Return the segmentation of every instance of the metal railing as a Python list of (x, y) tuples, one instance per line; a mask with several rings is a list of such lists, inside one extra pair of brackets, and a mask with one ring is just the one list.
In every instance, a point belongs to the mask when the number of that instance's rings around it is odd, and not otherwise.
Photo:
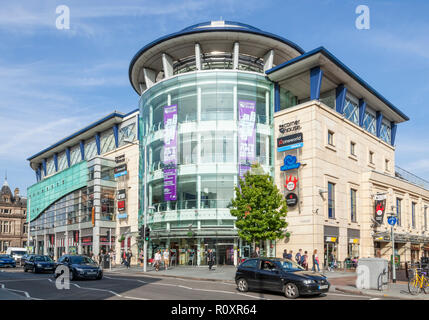
[(395, 176), (398, 178), (405, 180), (414, 184), (427, 190), (429, 190), (429, 182), (405, 170), (397, 166), (395, 166)]

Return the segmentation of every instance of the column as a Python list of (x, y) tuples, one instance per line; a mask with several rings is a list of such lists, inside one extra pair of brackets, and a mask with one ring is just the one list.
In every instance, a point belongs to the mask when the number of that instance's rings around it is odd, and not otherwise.
[(201, 262), (201, 239), (197, 239), (197, 266), (200, 266)]
[(376, 133), (377, 137), (381, 138), (380, 137), (381, 129), (381, 126), (383, 118), (383, 114), (379, 111), (377, 111), (376, 114)]
[(145, 82), (147, 89), (148, 89), (154, 85), (156, 81), (156, 76), (155, 71), (152, 70), (147, 68), (143, 68), (143, 73), (145, 81)]
[(198, 122), (198, 125), (201, 120), (201, 116), (202, 100), (202, 91), (201, 87), (198, 86), (197, 89), (197, 124)]
[(162, 55), (162, 62), (164, 74), (164, 78), (166, 79), (172, 77), (173, 75), (173, 59), (168, 54), (164, 53)]
[(336, 88), (336, 111), (341, 114), (343, 114), (345, 104), (345, 100), (347, 91), (347, 88), (342, 84)]
[(274, 50), (271, 49), (265, 54), (263, 60), (264, 58), (264, 66), (263, 70), (264, 72), (272, 68), (273, 66), (274, 54)]
[(236, 70), (238, 69), (239, 65), (239, 42), (235, 42), (233, 48), (233, 69)]
[(237, 89), (237, 85), (234, 85), (233, 88), (233, 119), (235, 122), (236, 124), (237, 120), (237, 111), (238, 107), (237, 102), (238, 98)]
[(236, 237), (234, 240), (234, 266), (237, 266), (238, 264), (238, 240)]
[(363, 125), (364, 117), (366, 109), (366, 105), (367, 105), (365, 100), (361, 99), (359, 101), (359, 126), (362, 127), (363, 127)]
[(195, 56), (196, 68), (197, 70), (201, 70), (202, 69), (201, 56), (201, 49), (200, 44), (196, 43), (195, 46)]
[(66, 230), (65, 233), (65, 237), (64, 241), (65, 245), (65, 254), (69, 254), (69, 231)]
[(201, 175), (197, 175), (197, 206), (198, 212), (201, 208)]
[(274, 86), (274, 112), (276, 112), (280, 111), (281, 107), (280, 102), (280, 87), (278, 83), (275, 83)]
[(391, 122), (391, 145), (393, 146), (395, 145), (395, 141), (397, 129), (397, 124), (395, 122)]
[(59, 240), (57, 233), (55, 233), (54, 236), (54, 258), (55, 262), (59, 257), (58, 256), (57, 250), (58, 252), (57, 248), (59, 247), (58, 244), (58, 238)]
[(44, 241), (43, 246), (43, 254), (46, 255), (48, 254), (48, 244), (49, 242), (48, 235), (45, 233), (43, 237)]
[(315, 67), (310, 70), (310, 99), (313, 100), (319, 100), (323, 76), (323, 72), (321, 68), (319, 67)]

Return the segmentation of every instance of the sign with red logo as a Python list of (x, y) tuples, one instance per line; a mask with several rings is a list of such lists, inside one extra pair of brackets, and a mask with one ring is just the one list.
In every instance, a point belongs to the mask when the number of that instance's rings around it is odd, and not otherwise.
[(124, 211), (125, 209), (125, 200), (120, 200), (122, 201), (118, 201), (118, 211)]
[(289, 191), (291, 191), (295, 190), (297, 185), (298, 179), (297, 177), (291, 176), (286, 176), (286, 179), (284, 187)]
[(86, 236), (88, 237), (83, 237), (81, 238), (82, 244), (92, 244), (92, 236)]
[(294, 193), (290, 193), (286, 195), (286, 199), (287, 205), (288, 207), (292, 207), (296, 206), (298, 202), (298, 198), (296, 194)]
[(386, 199), (382, 199), (384, 200), (376, 200), (375, 203), (375, 219), (378, 224), (382, 224), (385, 210), (386, 203)]

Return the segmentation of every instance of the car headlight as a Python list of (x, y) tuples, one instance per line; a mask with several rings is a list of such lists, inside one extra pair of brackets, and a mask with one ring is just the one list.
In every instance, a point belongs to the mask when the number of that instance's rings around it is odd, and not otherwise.
[(37, 264), (37, 267), (42, 267), (42, 265), (41, 264)]
[(313, 280), (304, 280), (303, 283), (306, 284), (311, 284), (316, 282)]
[(81, 273), (84, 272), (84, 269), (78, 268), (75, 269), (75, 270)]

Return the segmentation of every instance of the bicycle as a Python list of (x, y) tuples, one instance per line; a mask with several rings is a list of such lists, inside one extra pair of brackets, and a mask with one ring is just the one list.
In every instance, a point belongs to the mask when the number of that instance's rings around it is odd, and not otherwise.
[(427, 275), (427, 272), (422, 271), (422, 269), (417, 268), (415, 269), (414, 270), (414, 275), (409, 279), (408, 284), (408, 289), (411, 295), (416, 295), (420, 293), (422, 290), (426, 295), (427, 291), (427, 287), (429, 287), (429, 279)]

